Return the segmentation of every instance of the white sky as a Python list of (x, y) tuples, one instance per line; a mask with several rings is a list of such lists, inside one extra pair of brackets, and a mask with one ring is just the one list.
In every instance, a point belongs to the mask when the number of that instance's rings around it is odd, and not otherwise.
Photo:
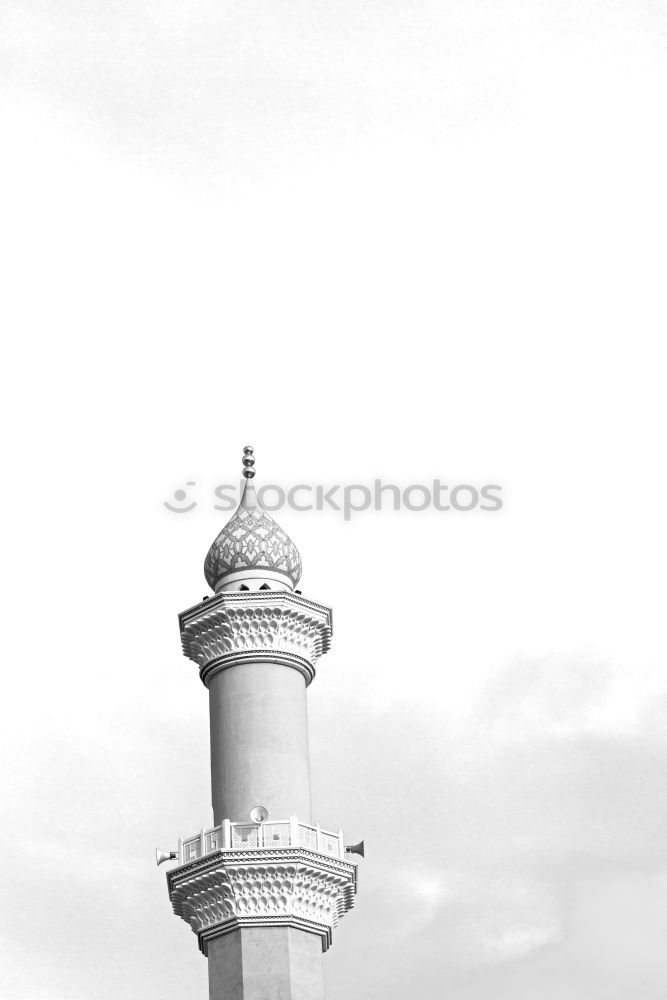
[[(5, 904), (0, 919), (3, 991), (8, 1000), (179, 1000), (206, 996), (206, 967), (186, 926), (174, 918), (151, 852), (210, 822), (206, 696), (193, 666), (181, 658), (175, 614), (203, 596), (202, 558), (225, 518), (211, 509), (211, 487), (236, 479), (242, 445), (255, 445), (259, 483), (502, 482), (506, 506), (500, 514), (365, 512), (346, 524), (336, 512), (276, 515), (303, 552), (303, 593), (334, 607), (336, 639), (310, 691), (313, 791), (319, 821), (367, 842), (358, 906), (340, 926), (326, 964), (329, 1000), (402, 1000), (418, 985), (424, 1000), (628, 1000), (664, 1000), (667, 916), (664, 452), (667, 188), (667, 8), (656, 0), (483, 0), (211, 3), (6, 0), (0, 13), (3, 327), (5, 654), (3, 711)], [(190, 479), (200, 506), (188, 515), (169, 514), (161, 504)]]

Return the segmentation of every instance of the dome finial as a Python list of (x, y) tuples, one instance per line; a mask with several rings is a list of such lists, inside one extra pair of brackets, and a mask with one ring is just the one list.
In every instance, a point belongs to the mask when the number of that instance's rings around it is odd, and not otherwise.
[(243, 474), (245, 481), (239, 507), (215, 539), (207, 554), (204, 571), (208, 583), (215, 592), (241, 590), (293, 590), (298, 583), (301, 573), (301, 556), (290, 538), (261, 506), (252, 481), (255, 475), (254, 449), (247, 445), (243, 450)]
[(247, 479), (251, 479), (255, 476), (255, 472), (254, 468), (255, 460), (253, 456), (254, 450), (251, 446), (245, 446), (243, 450), (243, 476)]

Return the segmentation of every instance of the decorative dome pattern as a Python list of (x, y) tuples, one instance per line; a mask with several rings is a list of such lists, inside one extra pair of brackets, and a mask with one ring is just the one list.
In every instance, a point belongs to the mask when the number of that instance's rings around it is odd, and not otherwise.
[(301, 557), (296, 547), (287, 534), (277, 524), (269, 514), (261, 508), (251, 481), (247, 479), (242, 499), (238, 509), (213, 542), (205, 559), (204, 572), (207, 581), (214, 591), (224, 576), (244, 570), (265, 570), (286, 576), (294, 587), (298, 583), (302, 570)]

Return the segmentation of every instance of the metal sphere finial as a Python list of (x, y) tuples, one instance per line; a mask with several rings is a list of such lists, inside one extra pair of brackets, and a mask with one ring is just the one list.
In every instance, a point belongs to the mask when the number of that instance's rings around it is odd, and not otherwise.
[(244, 468), (243, 469), (243, 475), (246, 479), (250, 479), (255, 476), (255, 472), (254, 468), (255, 460), (253, 456), (254, 449), (250, 446), (244, 446), (243, 453), (244, 456), (242, 460)]

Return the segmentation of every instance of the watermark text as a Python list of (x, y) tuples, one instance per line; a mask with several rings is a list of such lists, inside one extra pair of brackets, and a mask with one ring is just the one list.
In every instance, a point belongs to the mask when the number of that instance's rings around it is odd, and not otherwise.
[[(353, 515), (370, 510), (378, 511), (389, 509), (416, 512), (432, 509), (444, 512), (468, 512), (472, 511), (499, 512), (504, 506), (502, 486), (497, 484), (472, 485), (464, 483), (451, 485), (435, 479), (427, 483), (415, 483), (402, 486), (376, 479), (369, 484), (354, 483), (329, 485), (300, 483), (289, 487), (269, 483), (256, 487), (257, 497), (264, 511), (274, 512), (286, 507), (299, 512), (332, 510), (340, 512), (345, 521), (350, 521)], [(224, 484), (216, 486), (209, 493), (208, 504), (197, 498), (196, 481), (187, 481), (184, 488), (175, 490), (170, 500), (163, 501), (163, 506), (175, 514), (189, 513), (199, 506), (206, 506), (222, 512), (233, 512), (238, 506), (244, 483), (239, 486)]]

